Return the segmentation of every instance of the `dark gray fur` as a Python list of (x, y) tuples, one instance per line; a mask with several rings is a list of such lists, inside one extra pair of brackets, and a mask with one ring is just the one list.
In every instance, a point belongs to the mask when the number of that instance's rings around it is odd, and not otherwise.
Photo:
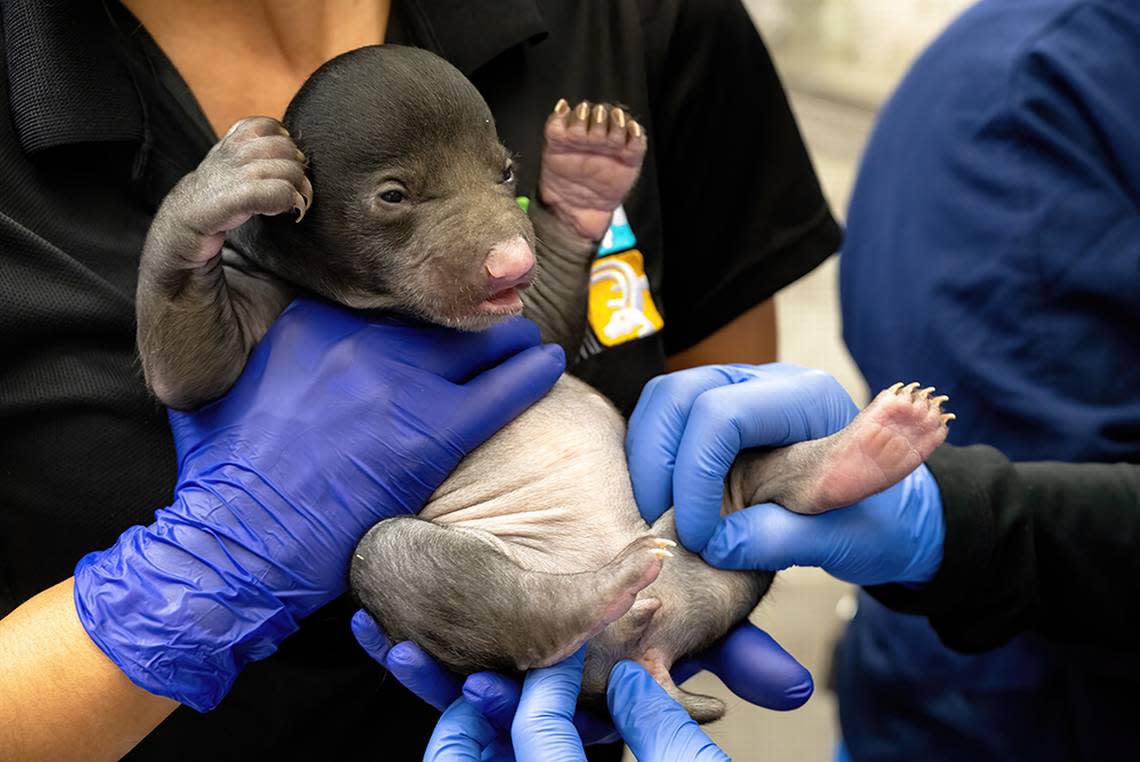
[[(290, 104), (283, 123), (296, 145), (285, 135), (275, 136), (276, 122), (262, 116), (242, 121), (214, 147), (199, 167), (177, 184), (159, 209), (144, 248), (137, 297), (139, 349), (147, 382), (164, 404), (189, 409), (223, 394), (238, 376), (252, 348), (291, 299), (304, 290), (352, 307), (402, 310), (434, 322), (470, 329), (486, 328), (461, 309), (488, 296), (476, 281), (491, 245), (519, 234), (533, 247), (545, 272), (523, 296), (533, 318), (541, 319), (547, 340), (577, 347), (584, 323), (585, 302), (561, 296), (585, 290), (593, 244), (576, 236), (536, 202), (529, 217), (516, 204), (514, 182), (500, 181), (511, 156), (499, 141), (489, 109), (474, 86), (453, 67), (425, 50), (375, 45), (332, 59), (308, 80)], [(418, 201), (393, 210), (378, 202), (378, 193), (400, 186), (414, 188)], [(272, 140), (238, 142), (247, 134)], [(306, 209), (303, 220), (297, 223), (292, 212)], [(222, 257), (210, 259), (222, 245)]]

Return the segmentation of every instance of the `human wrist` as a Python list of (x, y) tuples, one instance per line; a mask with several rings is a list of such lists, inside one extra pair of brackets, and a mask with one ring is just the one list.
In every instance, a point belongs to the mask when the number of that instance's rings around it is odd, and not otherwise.
[(214, 708), (226, 695), (244, 664), (272, 655), (281, 641), (298, 628), (298, 617), (264, 581), (274, 570), (258, 560), (256, 554), (235, 541), (185, 518), (212, 509), (224, 509), (220, 500), (206, 506), (203, 494), (181, 494), (170, 507), (158, 512), (154, 524), (128, 528), (110, 549), (86, 555), (76, 566), (74, 599), (78, 618), (94, 643), (137, 685), (151, 693), (166, 696), (202, 712)]

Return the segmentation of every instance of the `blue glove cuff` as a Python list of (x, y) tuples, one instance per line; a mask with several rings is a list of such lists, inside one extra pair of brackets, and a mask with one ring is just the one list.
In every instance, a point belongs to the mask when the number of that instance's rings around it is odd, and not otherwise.
[(937, 482), (925, 464), (921, 464), (917, 469), (905, 478), (901, 484), (902, 515), (910, 515), (914, 517), (909, 527), (914, 549), (911, 559), (896, 581), (909, 586), (917, 587), (932, 581), (942, 563), (945, 537), (945, 525), (941, 495)]
[(248, 555), (243, 549), (164, 510), (151, 527), (132, 527), (109, 549), (84, 556), (75, 569), (74, 598), (79, 620), (96, 645), (137, 685), (154, 694), (168, 697), (204, 713), (222, 701), (244, 664), (269, 656), (283, 639), (297, 629), (297, 620), (285, 604), (248, 571)]

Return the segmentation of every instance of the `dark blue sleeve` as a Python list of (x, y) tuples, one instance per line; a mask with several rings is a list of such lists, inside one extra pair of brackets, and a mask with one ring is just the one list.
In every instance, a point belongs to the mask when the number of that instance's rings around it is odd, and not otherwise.
[(883, 113), (867, 151), (852, 202), (840, 271), (846, 342), (873, 388), (916, 378), (951, 395), (950, 409), (959, 414), (950, 436), (958, 445), (986, 441), (1018, 459), (1127, 460), (1140, 457), (1140, 108), (1140, 5), (1116, 0), (1057, 2), (1054, 14), (1026, 13), (1023, 2), (984, 2), (962, 17), (917, 63)]

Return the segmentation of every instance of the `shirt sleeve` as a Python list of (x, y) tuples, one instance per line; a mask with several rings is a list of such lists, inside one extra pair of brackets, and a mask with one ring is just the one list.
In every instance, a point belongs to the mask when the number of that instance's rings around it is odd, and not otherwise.
[(882, 388), (912, 374), (951, 397), (958, 418), (949, 435), (955, 443), (990, 443), (1020, 460), (1136, 462), (1140, 457), (1140, 363), (1136, 362), (1140, 320), (1140, 148), (1140, 86), (1140, 7), (1137, 3), (1046, 3), (1031, 13), (1014, 3), (988, 2), (973, 7), (920, 58), (883, 109), (865, 153), (850, 204), (840, 270), (843, 333), (847, 347), (872, 388)]
[(1012, 463), (996, 450), (986, 446), (956, 448), (944, 444), (927, 461), (942, 494), (946, 532), (943, 563), (931, 583), (916, 589), (895, 585), (869, 587), (868, 592), (888, 606), (902, 612), (926, 615), (945, 645), (960, 651), (975, 652), (997, 647), (1022, 631), (1033, 630), (1060, 642), (1135, 648), (1140, 608), (1140, 465), (1120, 464)]
[(739, 0), (674, 0), (657, 4), (657, 12), (645, 23), (653, 134), (657, 150), (665, 256), (663, 299), (666, 313), (665, 345), (668, 354), (686, 349), (816, 267), (839, 248), (840, 232), (823, 195), (781, 84), (763, 41)]

